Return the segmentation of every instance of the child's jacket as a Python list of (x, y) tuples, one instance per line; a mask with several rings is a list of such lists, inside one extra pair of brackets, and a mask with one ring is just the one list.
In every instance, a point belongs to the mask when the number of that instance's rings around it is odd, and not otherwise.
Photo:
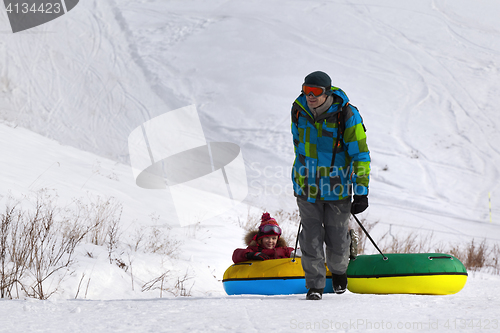
[(288, 247), (286, 242), (281, 236), (278, 240), (275, 249), (265, 249), (258, 244), (253, 238), (259, 231), (251, 231), (246, 234), (244, 239), (246, 244), (249, 246), (245, 249), (241, 248), (236, 249), (233, 253), (232, 259), (234, 263), (248, 261), (246, 254), (250, 252), (261, 252), (267, 255), (272, 259), (286, 258), (290, 258), (292, 252), (295, 248)]

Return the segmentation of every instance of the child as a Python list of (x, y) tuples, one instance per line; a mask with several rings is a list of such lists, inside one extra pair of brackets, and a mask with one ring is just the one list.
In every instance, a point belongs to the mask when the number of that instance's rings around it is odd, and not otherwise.
[(236, 263), (251, 260), (261, 260), (285, 258), (290, 258), (294, 248), (288, 247), (286, 241), (280, 237), (281, 235), (281, 229), (275, 219), (270, 217), (270, 213), (264, 213), (261, 218), (261, 223), (257, 231), (249, 231), (244, 238), (245, 242), (248, 246), (246, 249), (239, 248), (234, 251), (232, 259), (234, 263)]

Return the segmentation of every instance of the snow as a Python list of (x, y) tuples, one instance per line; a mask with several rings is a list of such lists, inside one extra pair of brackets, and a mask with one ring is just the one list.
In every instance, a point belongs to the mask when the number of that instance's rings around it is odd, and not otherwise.
[(459, 294), (447, 296), (393, 295), (365, 295), (348, 293), (343, 295), (326, 294), (322, 301), (306, 301), (302, 295), (278, 296), (219, 296), (136, 300), (138, 299), (45, 301), (0, 301), (1, 313), (9, 312), (11, 316), (3, 326), (6, 331), (52, 332), (56, 331), (75, 332), (118, 332), (122, 331), (145, 332), (155, 331), (168, 332), (258, 332), (266, 331), (281, 332), (333, 331), (338, 332), (425, 332), (440, 331), (461, 332), (498, 331), (498, 297), (491, 291), (498, 290), (499, 277), (476, 275)]
[[(387, 232), (404, 235), (413, 232), (424, 238), (432, 234), (436, 242), (455, 244), (485, 239), (492, 245), (499, 242), (500, 168), (499, 132), (500, 120), (495, 106), (500, 105), (498, 23), (496, 1), (426, 0), (410, 3), (393, 0), (345, 1), (239, 1), (85, 0), (64, 16), (41, 26), (12, 35), (6, 13), (0, 10), (0, 167), (0, 206), (45, 187), (58, 194), (57, 204), (71, 208), (75, 199), (91, 202), (99, 196), (112, 197), (124, 205), (121, 220), (122, 241), (111, 265), (106, 248), (85, 243), (77, 249), (77, 262), (56, 292), (47, 302), (30, 299), (0, 300), (3, 331), (195, 331), (342, 331), (349, 332), (390, 331), (498, 331), (499, 276), (482, 273), (470, 273), (466, 287), (454, 296), (326, 294), (321, 302), (303, 302), (304, 296), (226, 296), (221, 281), (235, 247), (242, 247), (243, 225), (266, 210), (291, 212), (296, 209), (289, 177), (293, 156), (289, 111), (305, 74), (322, 69), (332, 76), (333, 84), (342, 88), (364, 116), (373, 163), (370, 187), (370, 207), (363, 217), (378, 222), (371, 235), (378, 240)], [(129, 160), (128, 134), (155, 116), (192, 104), (196, 105), (207, 142), (232, 142), (240, 145), (248, 176), (249, 194), (246, 200), (220, 216), (184, 227), (177, 224), (170, 191), (148, 190), (136, 186)], [(179, 243), (174, 257), (130, 248), (137, 232), (157, 228)], [(142, 291), (142, 287), (165, 272), (172, 292)], [(288, 234), (296, 234), (296, 224), (282, 222)], [(184, 281), (182, 288), (174, 288), (175, 281)], [(489, 222), (489, 194), (493, 220)], [(180, 297), (183, 291), (192, 297)]]

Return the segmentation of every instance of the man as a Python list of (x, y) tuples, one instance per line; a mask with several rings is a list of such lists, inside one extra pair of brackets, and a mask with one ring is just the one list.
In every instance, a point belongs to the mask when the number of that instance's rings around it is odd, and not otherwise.
[[(292, 171), (293, 184), (301, 219), (302, 230), (299, 236), (299, 240), (302, 253), (302, 265), (305, 272), (306, 286), (308, 288), (307, 299), (320, 300), (326, 283), (325, 253), (322, 245), (326, 243), (326, 261), (328, 268), (332, 273), (333, 292), (340, 294), (346, 291), (347, 285), (346, 271), (349, 261), (351, 236), (348, 227), (350, 214), (358, 214), (368, 207), (368, 187), (370, 167), (370, 156), (366, 141), (365, 129), (360, 115), (357, 109), (349, 104), (349, 99), (341, 89), (332, 86), (330, 77), (325, 72), (317, 71), (306, 76), (302, 88), (302, 93), (294, 102), (292, 108), (292, 130), (295, 153), (295, 159)], [(351, 205), (351, 194), (354, 200)]]

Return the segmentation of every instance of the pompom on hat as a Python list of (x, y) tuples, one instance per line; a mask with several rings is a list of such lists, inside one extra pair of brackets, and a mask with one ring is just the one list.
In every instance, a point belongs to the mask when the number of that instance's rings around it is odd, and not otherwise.
[(270, 216), (270, 214), (266, 212), (265, 214), (264, 212), (261, 218), (261, 226), (268, 224), (273, 224), (279, 226), (276, 220)]
[(281, 229), (279, 225), (275, 219), (271, 217), (269, 213), (267, 213), (267, 212), (262, 215), (258, 233), (254, 236), (255, 241), (264, 237), (273, 236), (278, 236), (278, 239), (281, 235)]

